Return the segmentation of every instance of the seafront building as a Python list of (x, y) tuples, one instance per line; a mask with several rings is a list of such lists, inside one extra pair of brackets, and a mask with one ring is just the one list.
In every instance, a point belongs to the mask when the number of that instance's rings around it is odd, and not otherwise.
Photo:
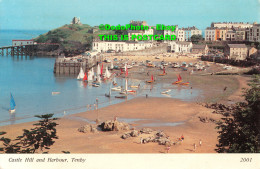
[(212, 29), (213, 27), (216, 28), (231, 28), (229, 29), (234, 28), (249, 28), (253, 26), (253, 24), (251, 24), (248, 22), (244, 23), (246, 22), (212, 22), (211, 25)]
[(185, 31), (182, 29), (178, 29), (177, 34), (177, 41), (185, 41)]
[[(178, 40), (178, 29), (179, 31), (178, 25), (172, 25), (170, 26), (175, 26), (175, 30), (174, 31), (170, 30), (163, 30), (163, 34), (164, 36), (167, 35), (171, 35), (169, 36), (174, 35), (175, 35)], [(165, 40), (165, 42), (167, 41), (169, 40)]]
[(190, 53), (192, 49), (192, 42), (176, 41), (171, 41), (167, 42), (171, 52), (182, 53)]
[(32, 45), (36, 43), (36, 41), (35, 43), (33, 39), (29, 40), (12, 40), (12, 46), (17, 46)]
[(104, 52), (111, 51), (118, 52), (133, 51), (146, 49), (151, 48), (155, 45), (154, 44), (153, 42), (143, 41), (137, 41), (139, 42), (133, 41), (128, 41), (124, 42), (120, 41), (103, 41), (95, 40), (97, 41), (93, 41), (92, 48), (95, 51), (100, 52)]
[(247, 37), (248, 41), (253, 42), (260, 42), (260, 24), (255, 24), (250, 28), (249, 28), (247, 33), (248, 37), (248, 39)]
[[(127, 31), (129, 39), (127, 40), (131, 41), (132, 40), (132, 36), (134, 35), (138, 36), (139, 35), (143, 36), (144, 35), (154, 35), (154, 29), (150, 28), (152, 27), (150, 25), (148, 30), (129, 30)], [(138, 41), (136, 37), (134, 41)]]
[(215, 39), (216, 29), (211, 27), (207, 27), (209, 28), (206, 28), (205, 33), (205, 41), (215, 41)]
[(203, 45), (201, 45), (193, 44), (192, 47), (192, 53), (198, 54), (201, 53), (199, 54), (204, 54), (205, 55), (209, 53), (209, 49), (207, 44)]
[(227, 44), (224, 49), (224, 54), (228, 59), (241, 60), (245, 60), (247, 58), (248, 50), (247, 46), (244, 44)]

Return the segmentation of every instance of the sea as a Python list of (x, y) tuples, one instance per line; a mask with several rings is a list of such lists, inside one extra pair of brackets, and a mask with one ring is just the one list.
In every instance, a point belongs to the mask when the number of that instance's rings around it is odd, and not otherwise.
[[(105, 93), (108, 93), (111, 85), (111, 81), (103, 82), (100, 87), (94, 87), (77, 80), (75, 76), (56, 76), (53, 72), (55, 58), (40, 56), (42, 57), (32, 56), (0, 56), (0, 126), (9, 125), (20, 123), (35, 121), (38, 119), (34, 115), (52, 114), (56, 117), (62, 117), (66, 115), (87, 111), (89, 106), (87, 105), (92, 105), (93, 110), (93, 105), (98, 103), (98, 108), (126, 101), (125, 99), (116, 99), (114, 96), (119, 94), (113, 91), (111, 98), (104, 97)], [(140, 81), (132, 79), (129, 79), (128, 84), (141, 84), (142, 88), (138, 90), (136, 95), (129, 95), (128, 100), (137, 97), (145, 97), (147, 93), (151, 97), (168, 97), (175, 98), (186, 101), (190, 101), (199, 95), (200, 91), (193, 90), (190, 96), (190, 89), (177, 89), (172, 91), (167, 95), (162, 95), (161, 92), (167, 90), (168, 85), (159, 83), (152, 86)], [(31, 39), (49, 31), (45, 30), (0, 30), (0, 47), (5, 46), (12, 46), (12, 39)], [(9, 113), (10, 105), (10, 94), (13, 95), (16, 105), (16, 113)], [(124, 79), (117, 79), (118, 84), (124, 86), (125, 82)], [(52, 92), (61, 92), (53, 96)]]

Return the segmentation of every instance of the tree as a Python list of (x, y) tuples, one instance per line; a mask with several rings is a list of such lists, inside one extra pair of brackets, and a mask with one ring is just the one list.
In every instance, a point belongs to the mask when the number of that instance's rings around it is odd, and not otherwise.
[(192, 43), (197, 43), (202, 40), (203, 40), (203, 39), (202, 35), (192, 35), (191, 38)]
[[(22, 136), (17, 136), (15, 140), (12, 140), (8, 138), (3, 137), (1, 138), (0, 139), (3, 143), (4, 147), (0, 148), (0, 152), (9, 153), (35, 153), (36, 150), (40, 149), (43, 153), (47, 153), (48, 152), (43, 152), (45, 149), (50, 149), (49, 147), (55, 143), (54, 139), (59, 139), (56, 135), (56, 127), (58, 124), (53, 120), (57, 120), (57, 118), (49, 119), (52, 118), (53, 114), (47, 114), (38, 116), (40, 115), (34, 116), (41, 119), (38, 123), (34, 124), (35, 128), (29, 130), (25, 129), (23, 130), (24, 132)], [(6, 134), (6, 132), (0, 132), (0, 136)]]
[(226, 152), (229, 153), (260, 153), (260, 75), (254, 75), (253, 80), (249, 83), (250, 89), (245, 90), (244, 94), (245, 102), (240, 102), (236, 105), (231, 113), (231, 117), (227, 114), (222, 120), (217, 123), (217, 129), (221, 129), (217, 132), (221, 135), (218, 136), (217, 152), (222, 153)]

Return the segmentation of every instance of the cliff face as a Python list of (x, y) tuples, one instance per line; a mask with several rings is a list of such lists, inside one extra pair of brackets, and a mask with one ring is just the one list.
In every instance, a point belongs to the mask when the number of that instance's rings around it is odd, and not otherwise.
[(83, 52), (91, 49), (92, 42), (94, 38), (98, 38), (99, 33), (100, 34), (113, 34), (116, 32), (112, 31), (102, 31), (98, 29), (94, 34), (93, 31), (94, 27), (92, 27), (86, 24), (80, 25), (76, 24), (73, 24), (69, 25), (65, 25), (59, 28), (50, 31), (37, 37), (35, 40), (38, 43), (59, 43), (59, 48), (54, 49), (50, 47), (47, 47), (43, 49), (39, 49), (40, 52), (45, 52), (47, 56), (49, 52), (50, 53), (65, 54), (65, 56), (71, 56), (82, 53)]

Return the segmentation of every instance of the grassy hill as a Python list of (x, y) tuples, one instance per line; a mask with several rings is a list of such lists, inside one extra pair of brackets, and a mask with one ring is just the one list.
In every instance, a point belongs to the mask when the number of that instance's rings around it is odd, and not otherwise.
[[(107, 31), (105, 30), (103, 31), (86, 24), (80, 25), (75, 24), (71, 25), (65, 25), (61, 27), (51, 30), (50, 31), (46, 33), (41, 35), (35, 39), (36, 42), (41, 43), (59, 43), (62, 49), (66, 51), (81, 50), (86, 50), (91, 49), (92, 42), (94, 38), (98, 38), (99, 33), (100, 34), (115, 34), (115, 32), (113, 31)], [(93, 33), (94, 28), (98, 30)]]

